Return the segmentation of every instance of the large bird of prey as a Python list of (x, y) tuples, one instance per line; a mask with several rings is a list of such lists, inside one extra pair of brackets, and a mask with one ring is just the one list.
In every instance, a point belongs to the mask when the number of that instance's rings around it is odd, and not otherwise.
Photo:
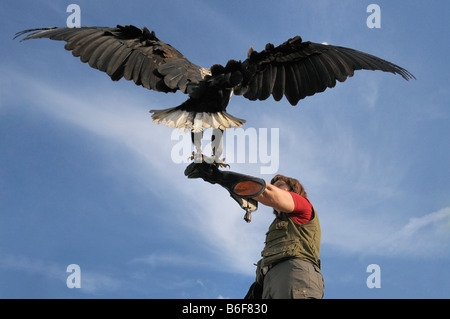
[(334, 87), (337, 81), (342, 82), (353, 75), (355, 70), (379, 70), (401, 75), (406, 81), (415, 77), (411, 73), (399, 66), (375, 56), (349, 48), (303, 41), (299, 35), (278, 46), (269, 43), (260, 53), (250, 47), (247, 58), (243, 61), (231, 60), (224, 66), (217, 64), (208, 69), (199, 66), (191, 62), (172, 46), (160, 40), (145, 27), (141, 29), (131, 25), (121, 26), (114, 27), (44, 28), (27, 30), (17, 33), (15, 37), (28, 34), (23, 40), (42, 38), (66, 41), (65, 49), (70, 51), (83, 62), (87, 62), (92, 67), (107, 73), (114, 82), (124, 78), (151, 90), (162, 92), (173, 92), (180, 91), (188, 95), (188, 99), (179, 106), (160, 110), (151, 110), (153, 121), (177, 128), (191, 130), (192, 140), (196, 149), (192, 158), (197, 161), (205, 160), (201, 147), (201, 138), (197, 137), (206, 128), (211, 128), (213, 132), (212, 141), (217, 136), (217, 140), (213, 144), (213, 157), (207, 159), (220, 166), (226, 165), (220, 157), (222, 152), (222, 132), (231, 127), (241, 127), (246, 121), (226, 113), (226, 109), (232, 94), (241, 95), (250, 100), (266, 100), (271, 94), (275, 101), (280, 101), (284, 95), (291, 105), (295, 105), (304, 98)]

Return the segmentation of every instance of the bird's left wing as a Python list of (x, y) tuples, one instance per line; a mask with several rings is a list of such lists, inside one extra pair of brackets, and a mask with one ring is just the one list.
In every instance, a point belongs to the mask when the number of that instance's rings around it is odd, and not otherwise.
[(265, 50), (258, 52), (251, 50), (247, 59), (242, 64), (243, 81), (234, 89), (234, 93), (245, 97), (251, 100), (266, 100), (271, 94), (277, 102), (285, 95), (290, 104), (296, 105), (299, 100), (317, 93), (322, 92), (327, 88), (335, 87), (337, 81), (343, 82), (349, 77), (353, 76), (355, 70), (379, 70), (401, 75), (404, 79), (408, 80), (414, 77), (410, 72), (392, 63), (369, 54), (348, 48), (330, 45), (307, 42), (303, 42), (301, 38), (297, 36), (276, 47), (271, 44), (267, 44)]
[(160, 40), (145, 27), (141, 29), (131, 25), (122, 26), (118, 25), (116, 28), (104, 27), (56, 28), (44, 28), (27, 30), (17, 33), (16, 37), (28, 34), (23, 40), (43, 38), (66, 41), (65, 49), (72, 51), (73, 56), (80, 57), (81, 62), (87, 62), (90, 66), (106, 73), (115, 81), (120, 79), (133, 80), (136, 85), (141, 85), (148, 89), (163, 92), (173, 92), (180, 90), (186, 94), (186, 87), (189, 82), (199, 82), (208, 71), (189, 61), (176, 49)]

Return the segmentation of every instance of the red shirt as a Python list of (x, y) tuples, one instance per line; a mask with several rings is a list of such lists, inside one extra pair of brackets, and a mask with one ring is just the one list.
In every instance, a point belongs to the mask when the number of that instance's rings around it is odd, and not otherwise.
[(289, 192), (291, 195), (293, 199), (294, 203), (294, 209), (290, 214), (290, 215), (296, 223), (301, 224), (299, 225), (304, 224), (310, 221), (312, 217), (312, 205), (307, 198), (304, 197), (298, 194), (293, 192)]

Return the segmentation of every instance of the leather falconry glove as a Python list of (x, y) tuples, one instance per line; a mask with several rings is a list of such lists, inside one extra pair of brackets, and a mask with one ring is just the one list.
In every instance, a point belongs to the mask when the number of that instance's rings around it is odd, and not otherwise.
[(199, 163), (191, 163), (185, 170), (184, 174), (189, 178), (200, 178), (212, 184), (218, 184), (227, 189), (231, 197), (236, 200), (241, 207), (246, 211), (244, 218), (247, 222), (251, 222), (251, 212), (252, 212), (257, 210), (258, 202), (252, 198), (257, 196), (265, 191), (266, 184), (263, 179), (230, 171), (221, 171), (216, 166), (205, 162)]

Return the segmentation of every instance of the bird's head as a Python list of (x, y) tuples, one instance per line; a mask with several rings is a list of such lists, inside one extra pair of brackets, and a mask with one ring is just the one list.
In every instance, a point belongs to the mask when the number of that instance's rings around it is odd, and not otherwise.
[(212, 77), (213, 76), (214, 76), (225, 73), (225, 67), (219, 64), (214, 64), (210, 69)]
[(240, 71), (242, 67), (242, 63), (239, 61), (233, 60), (229, 60), (226, 65), (225, 67), (225, 71), (227, 72)]

